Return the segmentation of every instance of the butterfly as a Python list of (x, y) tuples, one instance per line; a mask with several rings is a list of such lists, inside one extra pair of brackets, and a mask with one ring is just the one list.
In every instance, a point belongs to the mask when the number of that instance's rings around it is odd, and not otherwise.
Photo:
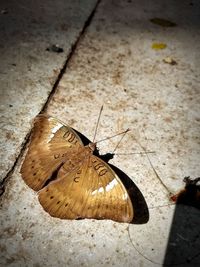
[(96, 148), (96, 143), (92, 142), (85, 146), (76, 131), (62, 122), (48, 115), (43, 114), (37, 116), (35, 119), (29, 147), (20, 171), (23, 179), (28, 186), (38, 192), (39, 201), (42, 206), (51, 216), (63, 219), (78, 219), (82, 218), (109, 219), (120, 222), (132, 222), (134, 214), (132, 202), (126, 189), (121, 180), (108, 164), (100, 158), (93, 154)]

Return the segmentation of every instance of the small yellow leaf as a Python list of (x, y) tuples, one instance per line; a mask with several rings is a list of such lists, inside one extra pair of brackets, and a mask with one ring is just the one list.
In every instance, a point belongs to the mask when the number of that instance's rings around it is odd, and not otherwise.
[(165, 43), (153, 43), (152, 45), (152, 49), (157, 50), (165, 49), (167, 46)]

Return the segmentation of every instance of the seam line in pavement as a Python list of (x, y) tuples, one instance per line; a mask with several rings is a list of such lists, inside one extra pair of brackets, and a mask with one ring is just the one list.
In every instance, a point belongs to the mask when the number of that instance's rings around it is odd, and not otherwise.
[(57, 88), (59, 83), (63, 76), (67, 68), (68, 64), (73, 56), (74, 53), (81, 39), (85, 33), (91, 22), (94, 16), (99, 4), (101, 1), (102, 0), (98, 0), (95, 5), (91, 13), (85, 22), (83, 27), (79, 35), (74, 44), (72, 44), (70, 51), (65, 63), (64, 64), (57, 78), (49, 95), (40, 113), (45, 112), (47, 108), (50, 101), (51, 101), (52, 97), (54, 94)]

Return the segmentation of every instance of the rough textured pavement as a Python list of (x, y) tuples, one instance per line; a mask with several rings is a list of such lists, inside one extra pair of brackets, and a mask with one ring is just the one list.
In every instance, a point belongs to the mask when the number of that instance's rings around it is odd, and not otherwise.
[[(192, 206), (176, 205), (170, 201), (170, 195), (180, 190), (184, 185), (182, 180), (185, 176), (198, 177), (200, 170), (199, 166), (200, 144), (199, 135), (200, 129), (199, 100), (200, 66), (199, 48), (200, 40), (200, 5), (198, 1), (103, 1), (96, 6), (97, 1), (60, 1), (56, 3), (50, 1), (29, 3), (25, 1), (11, 2), (1, 1), (0, 29), (1, 41), (1, 67), (0, 71), (2, 123), (1, 130), (1, 172), (5, 191), (1, 197), (1, 238), (0, 243), (1, 253), (0, 262), (1, 266), (157, 266), (200, 266), (200, 248), (200, 211)], [(19, 172), (24, 153), (25, 138), (31, 129), (31, 120), (42, 110), (64, 121), (92, 140), (98, 114), (102, 103), (104, 108), (99, 127), (97, 139), (110, 136), (127, 128), (131, 128), (116, 152), (116, 156), (110, 162), (126, 174), (140, 190), (148, 206), (149, 216), (143, 213), (146, 205), (138, 204), (139, 213), (144, 215), (133, 224), (129, 225), (106, 220), (85, 220), (71, 221), (52, 218), (44, 212), (37, 199), (37, 194), (25, 185)], [(112, 152), (120, 138), (116, 138), (99, 143), (100, 153)], [(65, 50), (61, 54), (45, 50), (52, 44), (57, 44)], [(144, 155), (134, 153), (143, 151), (142, 147), (155, 153)], [(167, 25), (162, 19), (170, 21)]]

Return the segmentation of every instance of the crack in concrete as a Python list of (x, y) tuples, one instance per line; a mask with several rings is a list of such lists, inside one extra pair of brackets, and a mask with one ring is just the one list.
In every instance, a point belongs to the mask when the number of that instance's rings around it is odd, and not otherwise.
[(99, 4), (100, 4), (101, 0), (98, 0), (96, 3), (96, 4), (88, 18), (85, 22), (85, 23), (77, 39), (73, 45), (72, 43), (71, 50), (72, 51), (70, 51), (66, 61), (61, 70), (56, 81), (55, 82), (51, 92), (50, 93), (48, 97), (46, 102), (41, 110), (41, 112), (39, 113), (45, 112), (48, 106), (48, 105), (52, 98), (57, 88), (59, 83), (62, 78), (72, 57), (73, 56), (76, 49), (82, 37), (85, 33), (91, 22), (94, 16)]
[(32, 129), (30, 129), (30, 130), (25, 137), (23, 142), (21, 146), (21, 149), (18, 156), (16, 158), (13, 165), (6, 175), (2, 180), (0, 183), (0, 197), (2, 196), (5, 191), (6, 184), (8, 180), (12, 175), (14, 171), (16, 166), (21, 159), (23, 155), (30, 137)]

